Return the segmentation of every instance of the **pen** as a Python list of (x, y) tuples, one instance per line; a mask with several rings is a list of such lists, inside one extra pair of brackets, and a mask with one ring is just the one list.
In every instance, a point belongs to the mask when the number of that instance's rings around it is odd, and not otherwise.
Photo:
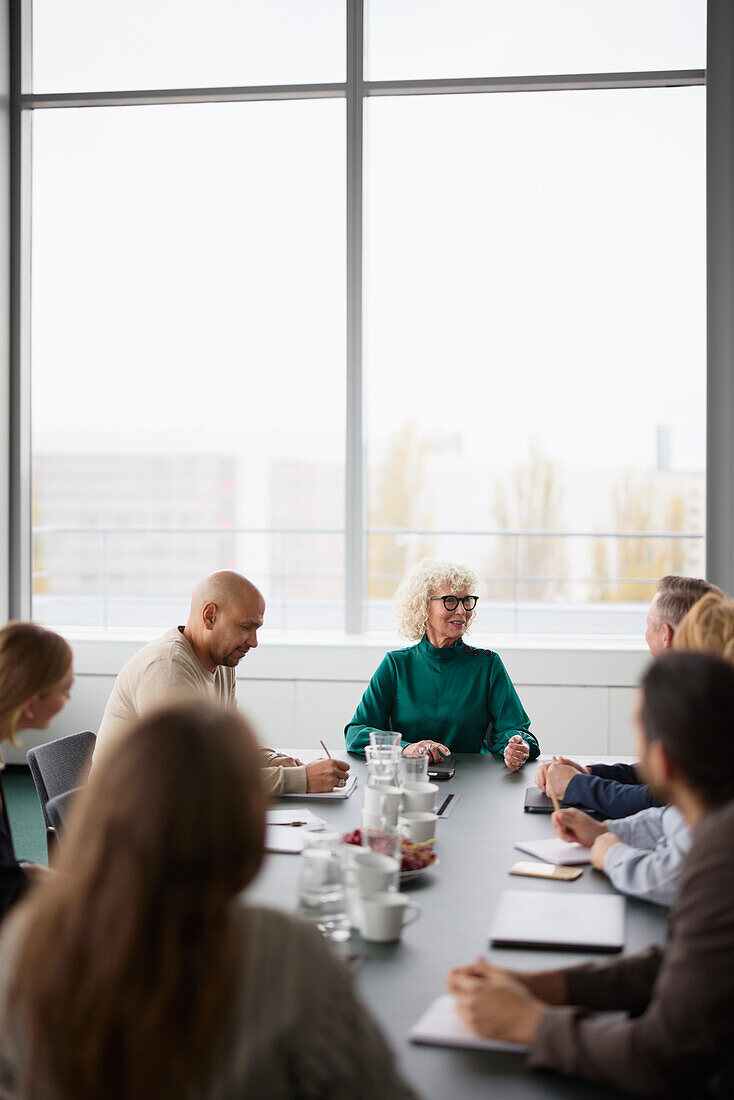
[[(330, 754), (323, 740), (320, 740), (320, 743), (326, 755), (329, 759), (333, 759)], [(345, 786), (345, 779), (339, 779), (336, 784), (336, 786), (341, 787)]]

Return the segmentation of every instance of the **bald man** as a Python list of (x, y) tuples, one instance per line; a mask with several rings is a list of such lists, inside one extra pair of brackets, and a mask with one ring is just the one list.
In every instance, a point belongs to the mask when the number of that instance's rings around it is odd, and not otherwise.
[[(258, 645), (257, 632), (264, 620), (265, 602), (259, 590), (245, 578), (231, 571), (221, 571), (200, 582), (194, 589), (187, 624), (170, 629), (159, 639), (145, 646), (125, 664), (117, 677), (106, 706), (97, 737), (94, 760), (98, 760), (119, 733), (128, 728), (150, 707), (165, 702), (172, 694), (193, 693), (226, 705), (235, 705), (235, 669), (247, 652)], [(263, 750), (264, 771), (271, 794), (328, 792), (345, 780), (349, 766), (339, 760), (319, 760), (307, 766), (272, 750)]]

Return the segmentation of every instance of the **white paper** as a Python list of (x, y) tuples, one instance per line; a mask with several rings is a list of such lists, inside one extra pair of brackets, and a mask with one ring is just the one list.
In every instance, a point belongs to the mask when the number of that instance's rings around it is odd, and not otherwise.
[(552, 837), (546, 839), (522, 841), (515, 844), (515, 848), (544, 862), (564, 866), (590, 864), (590, 849), (577, 843), (568, 843), (557, 837)]
[(265, 839), (265, 850), (270, 852), (296, 854), (302, 853), (305, 844), (305, 834), (307, 830), (303, 828), (296, 828), (280, 825), (267, 825)]
[(341, 788), (336, 788), (330, 792), (318, 793), (283, 793), (278, 797), (285, 798), (312, 799), (344, 799), (350, 797), (357, 785), (357, 777), (353, 776), (348, 778), (345, 786)]
[(430, 1045), (473, 1048), (508, 1053), (526, 1053), (530, 1047), (523, 1044), (484, 1039), (471, 1032), (461, 1020), (456, 1010), (454, 997), (450, 994), (444, 994), (433, 1001), (424, 1014), (409, 1031), (409, 1037), (412, 1042)]
[(303, 822), (306, 828), (315, 829), (324, 829), (327, 822), (307, 808), (295, 808), (271, 809), (266, 812), (266, 825), (289, 825), (293, 828), (292, 822)]

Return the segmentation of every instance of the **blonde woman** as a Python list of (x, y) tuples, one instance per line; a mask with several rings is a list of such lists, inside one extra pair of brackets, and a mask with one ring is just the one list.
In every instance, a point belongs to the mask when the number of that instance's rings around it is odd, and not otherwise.
[(171, 1097), (201, 1100), (378, 1097), (382, 1100), (416, 1100), (398, 1074), (394, 1058), (375, 1024), (353, 995), (349, 975), (313, 927), (285, 913), (250, 904), (240, 894), (257, 875), (263, 860), (267, 798), (256, 739), (237, 710), (194, 698), (153, 711), (114, 740), (72, 808), (55, 876), (29, 895), (7, 922), (0, 962), (0, 1092), (5, 1100), (34, 1097), (48, 1100), (154, 1100)]
[[(73, 681), (72, 652), (67, 642), (57, 634), (33, 623), (12, 621), (0, 630), (0, 742), (7, 741), (17, 745), (16, 734), (23, 729), (45, 729), (68, 700)], [(0, 921), (24, 891), (29, 878), (43, 873), (43, 869), (34, 864), (19, 864), (15, 855), (5, 801), (0, 787)]]
[(434, 761), (451, 752), (468, 753), (489, 752), (501, 758), (513, 772), (540, 753), (538, 742), (529, 731), (530, 722), (498, 653), (464, 644), (463, 638), (475, 617), (478, 598), (478, 577), (464, 565), (424, 558), (402, 581), (393, 597), (399, 632), (416, 644), (387, 654), (374, 674), (344, 735), (348, 750), (363, 753), (371, 730), (399, 730), (404, 756), (428, 753)]

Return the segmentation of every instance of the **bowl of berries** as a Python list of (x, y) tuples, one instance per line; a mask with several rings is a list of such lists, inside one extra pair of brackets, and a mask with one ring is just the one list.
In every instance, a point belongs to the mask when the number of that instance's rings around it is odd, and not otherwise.
[[(408, 881), (419, 876), (439, 863), (433, 848), (435, 840), (419, 843), (413, 842), (403, 837), (401, 841), (401, 866), (400, 877), (401, 881)], [(343, 835), (343, 843), (362, 847), (363, 838), (361, 829), (357, 828)], [(373, 837), (370, 844), (373, 850), (379, 850), (379, 838)], [(392, 839), (385, 836), (386, 843), (393, 844)]]

